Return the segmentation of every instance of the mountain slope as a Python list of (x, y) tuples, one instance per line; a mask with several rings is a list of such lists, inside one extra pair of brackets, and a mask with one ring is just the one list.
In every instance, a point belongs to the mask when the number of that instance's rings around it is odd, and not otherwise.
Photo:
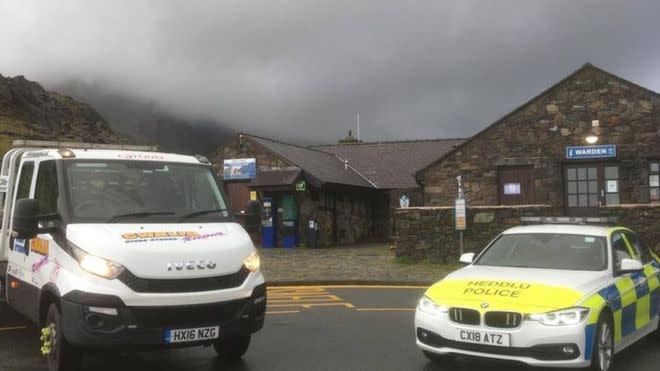
[(69, 97), (45, 90), (42, 86), (21, 76), (11, 78), (0, 75), (0, 153), (6, 152), (14, 139), (62, 140), (79, 141), (101, 143), (127, 143), (127, 139), (115, 133), (100, 115), (89, 105), (77, 101)]

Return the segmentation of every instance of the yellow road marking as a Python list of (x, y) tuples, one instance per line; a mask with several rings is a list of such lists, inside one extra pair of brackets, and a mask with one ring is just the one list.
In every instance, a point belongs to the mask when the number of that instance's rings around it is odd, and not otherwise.
[(28, 327), (26, 326), (16, 326), (12, 327), (0, 327), (0, 331), (4, 331), (17, 330), (25, 329)]
[(275, 304), (287, 304), (285, 303), (294, 304), (305, 304), (309, 303), (313, 304), (318, 303), (339, 302), (344, 301), (341, 299), (315, 299), (311, 300), (292, 300), (294, 301), (288, 300), (269, 300), (268, 303), (269, 306)]
[(331, 306), (342, 306), (348, 308), (355, 308), (352, 304), (348, 303), (310, 303), (304, 304), (296, 303), (292, 303), (290, 304), (280, 304), (268, 305), (268, 307), (300, 307), (306, 309), (311, 309), (312, 307)]
[(357, 311), (415, 311), (415, 308), (356, 308)]
[(300, 313), (300, 311), (298, 310), (289, 310), (287, 311), (268, 311), (265, 313), (269, 315), (276, 314), (291, 314)]

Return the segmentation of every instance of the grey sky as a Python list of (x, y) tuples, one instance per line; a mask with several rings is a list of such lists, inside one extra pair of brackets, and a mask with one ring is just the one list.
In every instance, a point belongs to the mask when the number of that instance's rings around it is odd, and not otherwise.
[(121, 94), (154, 101), (162, 109), (184, 117), (210, 119), (228, 124), (234, 129), (299, 140), (318, 142), (334, 141), (355, 125), (355, 113), (360, 112), (363, 139), (419, 138), (469, 136), (588, 61), (656, 91), (660, 90), (660, 1), (571, 1), (463, 1), (310, 0), (222, 1), (50, 1), (0, 0), (0, 73), (11, 76), (21, 74), (51, 87), (77, 79)]

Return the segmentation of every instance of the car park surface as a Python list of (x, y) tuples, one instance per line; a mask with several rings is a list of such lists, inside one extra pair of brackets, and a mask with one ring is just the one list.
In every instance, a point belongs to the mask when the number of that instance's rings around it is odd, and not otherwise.
[[(416, 349), (412, 327), (415, 306), (426, 288), (413, 286), (404, 287), (334, 286), (301, 286), (297, 287), (273, 287), (269, 289), (268, 313), (264, 330), (253, 337), (253, 342), (243, 360), (238, 362), (225, 362), (218, 359), (212, 349), (202, 347), (140, 353), (91, 354), (85, 357), (82, 370), (121, 370), (125, 371), (155, 369), (168, 371), (191, 370), (452, 370), (537, 370), (521, 365), (486, 359), (459, 357), (456, 361), (442, 365), (432, 364)], [(46, 364), (39, 352), (39, 331), (1, 304), (0, 315), (0, 371), (46, 370)], [(654, 370), (660, 362), (660, 342), (648, 339), (636, 344), (619, 354), (614, 370)]]

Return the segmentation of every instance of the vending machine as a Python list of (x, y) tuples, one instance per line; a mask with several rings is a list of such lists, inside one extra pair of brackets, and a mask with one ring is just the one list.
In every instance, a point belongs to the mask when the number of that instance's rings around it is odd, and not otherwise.
[(262, 198), (262, 247), (265, 248), (271, 248), (276, 247), (277, 243), (277, 238), (276, 233), (277, 227), (276, 218), (277, 214), (273, 204), (273, 199), (269, 197)]

